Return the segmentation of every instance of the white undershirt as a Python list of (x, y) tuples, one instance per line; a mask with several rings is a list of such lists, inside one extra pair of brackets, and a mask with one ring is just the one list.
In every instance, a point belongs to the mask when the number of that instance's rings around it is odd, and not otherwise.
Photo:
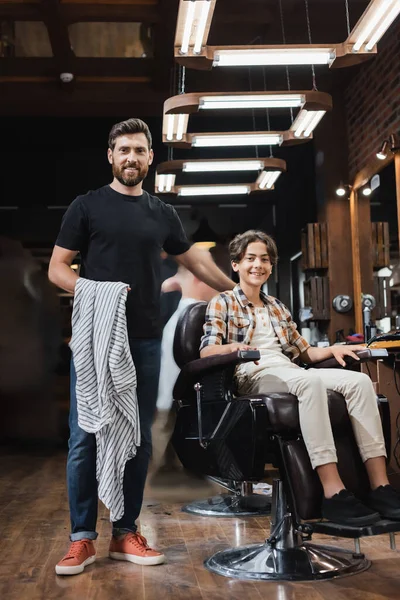
[(282, 353), (282, 347), (272, 325), (268, 309), (267, 307), (255, 307), (255, 313), (256, 325), (250, 345), (255, 347), (260, 351), (261, 357), (257, 366), (254, 362), (245, 363), (238, 365), (235, 374), (238, 379), (246, 378), (259, 372), (271, 367), (282, 366), (289, 366), (292, 364), (290, 359)]

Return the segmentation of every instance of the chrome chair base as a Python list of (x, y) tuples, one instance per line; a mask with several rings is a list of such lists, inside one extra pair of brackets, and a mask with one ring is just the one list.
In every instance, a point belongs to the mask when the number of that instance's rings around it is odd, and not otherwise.
[(279, 549), (267, 542), (263, 544), (250, 545), (219, 551), (204, 562), (205, 567), (210, 571), (226, 577), (231, 577), (243, 580), (264, 580), (313, 581), (337, 578), (359, 573), (369, 568), (371, 563), (363, 554), (357, 554), (334, 547), (305, 543), (291, 548)]
[(202, 516), (227, 517), (267, 516), (271, 514), (271, 497), (259, 494), (253, 494), (249, 496), (245, 496), (232, 494), (221, 494), (203, 500), (195, 501), (183, 507), (181, 511)]

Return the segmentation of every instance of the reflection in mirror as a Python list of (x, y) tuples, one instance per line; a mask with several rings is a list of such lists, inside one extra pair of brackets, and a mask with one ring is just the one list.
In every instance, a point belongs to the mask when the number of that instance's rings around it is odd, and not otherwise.
[(395, 172), (394, 162), (387, 166), (376, 176), (372, 180), (372, 187), (377, 186), (372, 192), (370, 199), (374, 257), (374, 269), (375, 295), (381, 299), (380, 308), (376, 317), (376, 324), (379, 332), (386, 333), (396, 328), (396, 317), (400, 312), (400, 260), (396, 193)]

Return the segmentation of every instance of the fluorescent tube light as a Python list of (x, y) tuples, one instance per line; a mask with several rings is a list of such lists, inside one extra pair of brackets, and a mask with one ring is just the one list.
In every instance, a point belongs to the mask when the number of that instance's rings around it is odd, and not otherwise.
[(181, 51), (182, 54), (187, 54), (188, 52), (194, 19), (196, 4), (194, 1), (189, 1), (184, 3), (187, 7), (186, 19), (185, 20), (184, 30), (182, 38)]
[(311, 111), (309, 112), (313, 114), (313, 118), (312, 118), (304, 132), (304, 137), (309, 137), (326, 112), (327, 111), (321, 110), (319, 111)]
[(367, 51), (371, 51), (375, 45), (381, 38), (393, 22), (400, 12), (400, 1), (396, 0), (391, 10), (384, 19), (381, 24), (376, 30), (370, 38), (369, 42), (367, 43), (365, 47)]
[(327, 65), (331, 63), (335, 57), (335, 52), (333, 48), (287, 49), (236, 49), (216, 50), (214, 56), (213, 67), (242, 66), (284, 65), (302, 65), (315, 64)]
[(185, 131), (186, 127), (185, 128), (186, 122), (185, 124), (186, 118), (185, 120), (186, 115), (184, 114), (179, 114), (178, 117), (177, 132), (176, 136), (177, 140), (182, 140), (184, 131)]
[(359, 24), (356, 25), (356, 40), (352, 48), (353, 52), (358, 52), (365, 42), (365, 50), (370, 51), (383, 35), (400, 12), (400, 4), (399, 0), (372, 0), (372, 1), (361, 18)]
[(196, 53), (200, 53), (202, 48), (204, 34), (207, 22), (207, 20), (211, 4), (209, 1), (199, 3), (202, 4), (200, 17), (197, 23), (195, 42), (193, 50)]
[(266, 133), (252, 134), (241, 134), (236, 133), (232, 134), (215, 135), (199, 134), (193, 135), (192, 146), (197, 147), (216, 147), (239, 146), (278, 145), (282, 144), (283, 136), (279, 134)]
[(176, 175), (174, 174), (157, 174), (156, 177), (156, 185), (157, 191), (161, 193), (166, 192), (166, 193), (171, 192), (175, 182)]
[(182, 140), (184, 133), (186, 133), (189, 115), (184, 113), (179, 114), (171, 114), (165, 115), (166, 119), (167, 126), (166, 139), (171, 142), (175, 136), (177, 140)]
[(181, 196), (199, 196), (222, 195), (235, 195), (250, 194), (250, 185), (217, 185), (213, 186), (211, 185), (209, 186), (183, 186), (179, 188), (178, 194)]
[(281, 173), (281, 171), (264, 171), (258, 183), (258, 187), (261, 189), (271, 189)]
[(167, 140), (171, 140), (173, 139), (174, 127), (175, 115), (173, 114), (169, 115), (167, 115), (167, 132), (166, 136)]
[(272, 95), (255, 95), (215, 96), (206, 96), (200, 97), (199, 105), (199, 109), (233, 109), (256, 108), (295, 108), (300, 107), (305, 104), (305, 99), (304, 95), (286, 94), (274, 94)]
[(185, 172), (211, 172), (234, 171), (256, 171), (264, 168), (264, 162), (262, 161), (251, 160), (247, 161), (224, 161), (207, 161), (185, 162), (182, 169)]
[(290, 129), (294, 132), (295, 137), (309, 137), (310, 135), (324, 115), (326, 111), (321, 110), (319, 111), (308, 111), (304, 109), (298, 114)]

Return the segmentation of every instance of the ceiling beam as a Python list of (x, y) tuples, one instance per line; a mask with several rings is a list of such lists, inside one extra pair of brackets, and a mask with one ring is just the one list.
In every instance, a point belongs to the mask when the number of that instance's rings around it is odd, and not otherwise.
[[(65, 23), (86, 22), (94, 21), (101, 22), (107, 22), (111, 21), (116, 22), (132, 22), (155, 23), (160, 22), (160, 16), (157, 4), (118, 4), (111, 2), (104, 4), (84, 2), (78, 4), (64, 3), (60, 3), (59, 10)], [(30, 4), (21, 2), (4, 4), (0, 2), (0, 19), (23, 21), (41, 21), (43, 17), (41, 3)]]
[[(74, 60), (74, 74), (77, 76), (99, 76), (110, 77), (115, 76), (124, 77), (150, 77), (154, 69), (154, 59), (150, 58), (99, 58), (81, 57)], [(60, 72), (53, 58), (22, 58), (1, 58), (1, 72), (2, 76), (13, 76), (20, 77), (29, 76), (33, 77), (52, 76), (58, 76)]]
[(63, 19), (60, 9), (60, 0), (42, 0), (41, 5), (43, 20), (48, 30), (49, 40), (51, 45), (56, 67), (59, 73), (66, 72), (70, 72), (75, 73), (75, 55), (72, 49), (67, 26)]

